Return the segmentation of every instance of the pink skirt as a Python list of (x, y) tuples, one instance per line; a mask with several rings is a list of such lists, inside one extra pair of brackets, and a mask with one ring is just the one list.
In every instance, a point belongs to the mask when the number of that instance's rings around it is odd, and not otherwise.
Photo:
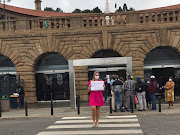
[(102, 91), (91, 91), (90, 93), (89, 102), (89, 106), (104, 106), (104, 103)]

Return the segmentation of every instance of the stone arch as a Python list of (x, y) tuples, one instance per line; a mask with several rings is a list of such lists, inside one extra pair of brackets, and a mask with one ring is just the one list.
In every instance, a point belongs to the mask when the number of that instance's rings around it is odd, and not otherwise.
[[(7, 67), (7, 69), (6, 70), (10, 70), (9, 67), (14, 67), (15, 69), (13, 69), (13, 71), (16, 71), (16, 66), (13, 61), (9, 57), (0, 54), (0, 67)], [(12, 69), (11, 70), (12, 70)]]
[(159, 46), (149, 52), (146, 56), (143, 62), (144, 62), (144, 74), (145, 78), (148, 78), (152, 74), (156, 76), (157, 81), (160, 85), (161, 86), (165, 85), (165, 83), (168, 79), (169, 75), (170, 76), (174, 77), (176, 73), (180, 71), (180, 52), (177, 48), (170, 46)]
[(41, 59), (45, 59), (47, 62), (49, 59), (50, 64), (53, 64), (55, 62), (50, 60), (52, 60), (52, 57), (59, 58), (57, 57), (61, 57), (62, 58), (60, 62), (59, 60), (59, 65), (60, 63), (64, 64), (68, 64), (68, 62), (66, 58), (62, 55), (58, 53), (54, 52), (47, 52), (42, 54), (36, 59), (34, 65), (36, 70), (37, 65), (44, 64), (43, 61), (40, 61)]
[(16, 89), (16, 67), (15, 65), (9, 57), (5, 56), (0, 54), (0, 87), (1, 85), (0, 90), (0, 95), (5, 95), (10, 96)]
[[(53, 95), (53, 99), (58, 100), (66, 100), (70, 98), (69, 83), (69, 75), (68, 62), (66, 58), (64, 58), (64, 56), (58, 53), (50, 52), (40, 55), (39, 58), (37, 60), (35, 68), (36, 74), (36, 80), (35, 78), (36, 84), (36, 92), (37, 100), (41, 101), (42, 100), (50, 100), (51, 96), (51, 91)], [(50, 80), (50, 78), (52, 79), (52, 83), (50, 87), (48, 87), (47, 81), (48, 77)]]
[(36, 69), (36, 65), (37, 65), (39, 60), (44, 57), (48, 56), (50, 54), (57, 54), (61, 56), (65, 59), (67, 58), (62, 54), (61, 54), (58, 52), (52, 51), (54, 52), (46, 52), (42, 53), (34, 58), (35, 59), (33, 64), (34, 70)]
[(2, 47), (0, 51), (0, 55), (5, 57), (9, 59), (14, 65), (17, 71), (17, 67), (19, 67), (22, 63), (22, 56), (20, 56), (19, 52), (16, 50), (12, 49), (10, 45), (6, 44), (5, 43), (4, 45), (0, 39), (0, 45), (2, 43)]
[[(176, 56), (178, 53), (180, 58), (180, 52), (177, 48), (169, 46), (159, 46), (155, 48), (150, 51), (148, 51), (150, 52), (146, 54), (146, 57), (145, 57), (143, 62), (145, 62), (145, 61), (149, 56), (150, 58), (150, 54), (153, 53), (158, 50), (160, 54), (162, 54), (164, 53), (160, 50), (162, 49), (166, 49), (167, 53), (169, 51), (167, 50), (172, 51), (168, 53), (170, 53), (169, 56), (170, 54), (173, 55), (175, 54)], [(178, 57), (178, 56), (177, 55), (177, 57)]]

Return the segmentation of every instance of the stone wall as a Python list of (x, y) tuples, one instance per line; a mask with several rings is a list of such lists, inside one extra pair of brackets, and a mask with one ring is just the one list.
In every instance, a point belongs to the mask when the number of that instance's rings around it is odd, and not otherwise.
[[(144, 73), (143, 68), (144, 64), (144, 60), (147, 54), (152, 50), (160, 46), (170, 46), (174, 48), (180, 52), (180, 45), (179, 41), (180, 37), (180, 30), (179, 23), (171, 25), (170, 24), (158, 25), (139, 25), (141, 24), (112, 27), (89, 28), (60, 30), (56, 30), (22, 31), (12, 31), (0, 33), (0, 54), (9, 57), (15, 65), (16, 69), (17, 75), (20, 74), (22, 79), (24, 80), (25, 94), (25, 98), (29, 103), (33, 103), (37, 101), (36, 95), (35, 76), (35, 70), (36, 64), (40, 56), (45, 53), (49, 52), (53, 52), (62, 54), (67, 60), (78, 59), (84, 59), (91, 58), (96, 51), (103, 49), (111, 49), (119, 53), (123, 57), (133, 57), (133, 75), (136, 76), (144, 77)], [(77, 95), (80, 95), (81, 101), (87, 101), (88, 99), (87, 91), (88, 75), (88, 67), (75, 67), (76, 77), (76, 83)]]

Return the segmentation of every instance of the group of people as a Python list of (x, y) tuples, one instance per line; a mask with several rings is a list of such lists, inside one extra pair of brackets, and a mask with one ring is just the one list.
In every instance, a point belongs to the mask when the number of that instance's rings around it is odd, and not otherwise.
[[(122, 112), (126, 111), (130, 111), (130, 99), (132, 98), (133, 103), (133, 107), (137, 102), (139, 103), (139, 107), (138, 111), (146, 111), (148, 106), (150, 109), (150, 104), (152, 104), (151, 110), (156, 110), (156, 99), (157, 87), (157, 83), (155, 79), (155, 76), (151, 75), (150, 80), (144, 81), (142, 81), (140, 77), (137, 77), (135, 82), (133, 79), (129, 74), (126, 81), (125, 82), (123, 78), (118, 76), (119, 75), (112, 75), (112, 78), (110, 82), (110, 85), (112, 97), (112, 108), (116, 113), (117, 111), (117, 105), (119, 100), (119, 111)], [(102, 91), (91, 91), (91, 82), (94, 81), (101, 81), (98, 72), (94, 72), (93, 77), (93, 78), (88, 84), (88, 92), (90, 93), (89, 102), (89, 106), (91, 106), (93, 121), (93, 127), (98, 127), (98, 122), (100, 114), (100, 106), (104, 106), (103, 93), (106, 89), (105, 82), (103, 86), (104, 87)], [(174, 90), (175, 84), (172, 79), (172, 77), (169, 77), (169, 81), (167, 82), (163, 88), (165, 89), (165, 101), (169, 102), (169, 108), (173, 109), (174, 95)]]

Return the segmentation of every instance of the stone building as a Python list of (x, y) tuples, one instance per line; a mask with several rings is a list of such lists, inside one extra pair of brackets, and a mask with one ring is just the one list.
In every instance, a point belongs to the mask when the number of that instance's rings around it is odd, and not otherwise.
[[(41, 1), (37, 0), (35, 2), (37, 10), (26, 9), (7, 5), (6, 8), (6, 18), (0, 20), (0, 62), (1, 60), (0, 67), (1, 80), (6, 80), (5, 76), (9, 74), (11, 82), (7, 88), (4, 84), (2, 89), (6, 88), (7, 92), (11, 88), (13, 89), (15, 85), (12, 78), (16, 78), (20, 74), (25, 90), (25, 99), (30, 103), (34, 103), (41, 100), (50, 100), (50, 93), (53, 92), (53, 98), (59, 100), (70, 100), (68, 60), (79, 59), (115, 57), (132, 57), (133, 69), (133, 76), (139, 76), (143, 78), (146, 78), (152, 74), (156, 75), (159, 85), (163, 85), (168, 76), (173, 76), (180, 72), (180, 5), (140, 11), (113, 13), (91, 14), (82, 14), (60, 13), (41, 11), (40, 5)], [(94, 70), (99, 70), (102, 77), (106, 74), (122, 73), (126, 69), (125, 65), (120, 67), (117, 62), (117, 66), (113, 66), (77, 67), (75, 69), (76, 94), (80, 96), (81, 101), (88, 101), (87, 85), (88, 81), (91, 77)], [(3, 14), (2, 4), (0, 4), (0, 13)], [(52, 85), (48, 87), (47, 83), (49, 83), (52, 78)], [(106, 23), (106, 17), (109, 17), (108, 23)]]

